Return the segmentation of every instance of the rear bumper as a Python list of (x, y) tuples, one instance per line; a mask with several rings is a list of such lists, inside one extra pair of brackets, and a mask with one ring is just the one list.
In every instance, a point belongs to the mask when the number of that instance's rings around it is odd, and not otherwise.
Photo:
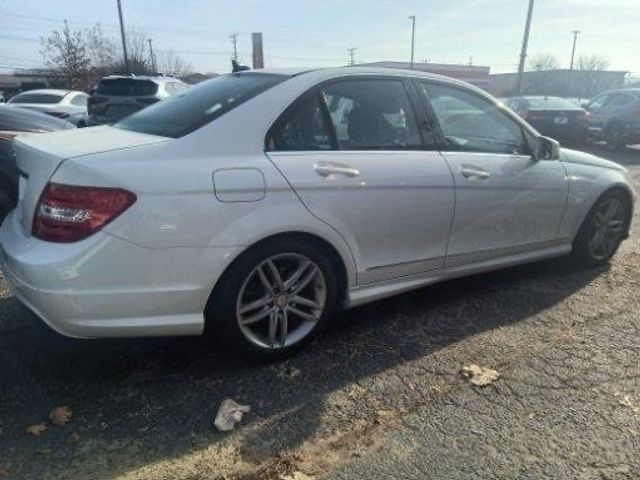
[(0, 265), (12, 291), (18, 299), (57, 332), (68, 336), (84, 338), (172, 335), (196, 335), (202, 333), (204, 322), (203, 312), (214, 282), (222, 271), (231, 252), (231, 248), (169, 249), (150, 249), (141, 247), (100, 232), (85, 240), (72, 244), (52, 244), (26, 236), (12, 213), (1, 226), (0, 233)]

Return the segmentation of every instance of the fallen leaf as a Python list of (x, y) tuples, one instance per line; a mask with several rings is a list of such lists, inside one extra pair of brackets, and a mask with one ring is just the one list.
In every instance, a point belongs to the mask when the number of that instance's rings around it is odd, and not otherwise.
[(228, 398), (222, 402), (218, 410), (214, 423), (216, 427), (219, 431), (231, 431), (239, 421), (241, 421), (243, 414), (250, 411), (250, 406), (239, 404), (232, 399)]
[(290, 475), (281, 475), (280, 478), (282, 480), (313, 480), (313, 477), (307, 475), (301, 472), (297, 471)]
[(9, 475), (9, 471), (7, 469), (0, 467), (0, 477), (8, 477)]
[(53, 425), (62, 426), (69, 422), (72, 417), (72, 413), (71, 409), (67, 406), (61, 406), (56, 408), (50, 412), (49, 417)]
[(75, 443), (79, 441), (80, 437), (80, 435), (76, 432), (74, 431), (69, 435), (67, 439), (69, 443)]
[(462, 368), (461, 373), (464, 377), (468, 379), (472, 385), (482, 387), (489, 385), (499, 378), (499, 373), (495, 370), (473, 364)]
[(41, 424), (37, 424), (27, 427), (26, 432), (30, 434), (36, 436), (38, 436), (49, 428), (48, 427), (45, 423), (39, 423)]
[(285, 379), (292, 380), (299, 376), (302, 372), (297, 368), (290, 365), (285, 365), (277, 369), (277, 377)]

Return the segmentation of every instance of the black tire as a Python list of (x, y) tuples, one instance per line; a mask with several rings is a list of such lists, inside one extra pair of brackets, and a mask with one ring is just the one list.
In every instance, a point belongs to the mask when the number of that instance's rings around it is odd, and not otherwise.
[[(622, 192), (618, 190), (612, 190), (604, 194), (598, 199), (589, 212), (582, 224), (574, 240), (571, 258), (577, 265), (589, 267), (594, 267), (606, 264), (613, 256), (617, 251), (621, 243), (625, 238), (628, 231), (630, 218), (630, 206), (628, 197)], [(601, 254), (594, 253), (593, 248), (590, 247), (590, 241), (594, 238), (596, 226), (596, 215), (612, 200), (620, 202), (622, 210), (620, 217), (623, 222), (618, 236), (612, 243), (611, 249), (605, 255), (602, 251)]]
[[(235, 352), (239, 349), (244, 353), (264, 359), (274, 360), (288, 357), (309, 345), (325, 328), (338, 309), (342, 296), (338, 269), (323, 247), (313, 242), (303, 242), (285, 237), (272, 241), (267, 241), (253, 247), (239, 257), (220, 278), (208, 302), (205, 312), (205, 332), (213, 341), (226, 350), (230, 348)], [(292, 345), (275, 348), (264, 348), (251, 341), (241, 330), (237, 316), (236, 308), (243, 284), (259, 265), (271, 257), (286, 254), (303, 255), (313, 262), (321, 270), (326, 288), (326, 299), (322, 313), (312, 330), (303, 338)]]
[(607, 128), (605, 132), (605, 140), (609, 148), (613, 150), (619, 151), (625, 149), (627, 144), (626, 141), (626, 133), (623, 127), (618, 123), (611, 123)]

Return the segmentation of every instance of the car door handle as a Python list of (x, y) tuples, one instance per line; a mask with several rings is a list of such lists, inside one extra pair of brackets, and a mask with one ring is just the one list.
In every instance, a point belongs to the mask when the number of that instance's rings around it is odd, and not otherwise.
[(319, 176), (328, 177), (332, 175), (343, 175), (349, 177), (354, 177), (359, 176), (360, 173), (359, 170), (350, 167), (346, 165), (334, 163), (327, 163), (322, 162), (314, 164), (314, 169)]
[(475, 178), (484, 180), (491, 177), (490, 173), (482, 169), (475, 167), (465, 166), (461, 169), (461, 173), (463, 177), (468, 179), (471, 178)]

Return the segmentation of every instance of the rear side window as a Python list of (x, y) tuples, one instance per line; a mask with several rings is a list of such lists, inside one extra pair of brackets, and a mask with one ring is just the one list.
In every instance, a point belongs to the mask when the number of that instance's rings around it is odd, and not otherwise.
[(313, 94), (296, 104), (294, 108), (276, 128), (274, 134), (270, 139), (269, 150), (286, 151), (330, 150), (332, 146), (329, 130), (324, 117), (323, 107), (317, 94)]
[(150, 80), (127, 78), (113, 78), (111, 79), (104, 79), (100, 81), (97, 90), (98, 94), (110, 96), (135, 96), (156, 95), (159, 86), (154, 82)]
[(42, 93), (30, 93), (26, 92), (18, 95), (12, 98), (9, 103), (22, 104), (26, 103), (43, 104), (55, 104), (60, 102), (65, 95)]
[(169, 98), (137, 112), (114, 125), (122, 129), (162, 136), (176, 138), (186, 135), (221, 116), (257, 95), (289, 78), (285, 75), (244, 72), (232, 74), (223, 75), (199, 84), (178, 95)]
[(390, 80), (368, 79), (364, 80), (346, 80), (330, 84), (323, 89), (324, 96), (337, 138), (339, 149), (344, 150), (401, 150), (422, 148), (422, 140), (408, 94), (402, 81)]

